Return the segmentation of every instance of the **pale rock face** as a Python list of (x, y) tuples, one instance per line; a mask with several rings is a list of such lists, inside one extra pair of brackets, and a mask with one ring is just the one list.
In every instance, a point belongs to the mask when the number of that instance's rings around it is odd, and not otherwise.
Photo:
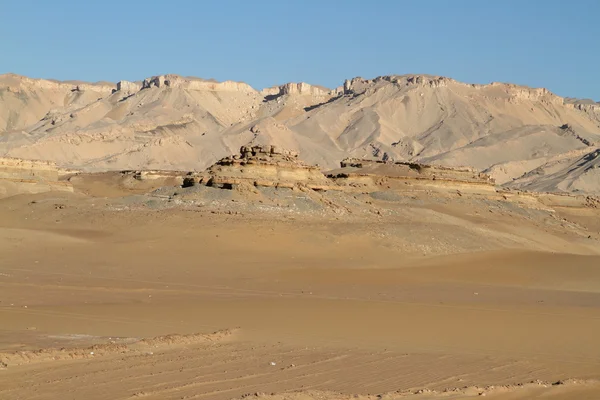
[(218, 83), (207, 81), (188, 81), (184, 87), (190, 90), (198, 90), (232, 92), (242, 92), (253, 93), (257, 91), (245, 83), (239, 82), (227, 81)]
[(546, 89), (542, 88), (536, 89), (517, 87), (513, 85), (507, 87), (507, 91), (511, 97), (509, 101), (517, 104), (522, 101), (542, 101), (546, 103), (551, 103), (561, 105), (564, 103), (564, 99), (560, 97), (553, 94)]
[(596, 113), (600, 114), (600, 104), (583, 104), (579, 103), (581, 104), (565, 104), (575, 109), (590, 113)]
[(365, 90), (367, 86), (370, 82), (369, 80), (366, 80), (360, 77), (355, 77), (350, 80), (346, 80), (344, 83), (344, 92), (345, 94), (349, 94)]
[(403, 76), (383, 76), (372, 79), (364, 79), (360, 77), (356, 77), (350, 80), (344, 81), (343, 92), (346, 94), (362, 92), (375, 85), (375, 86), (388, 83), (392, 83), (401, 87), (413, 87), (411, 86), (434, 88), (446, 87), (448, 84), (457, 82), (449, 78), (423, 75), (407, 75)]
[(330, 95), (332, 91), (322, 89), (303, 82), (299, 83), (290, 83), (280, 86), (280, 94), (292, 94), (305, 95), (326, 96)]
[(344, 82), (343, 89), (343, 93), (348, 94), (346, 93), (350, 93), (351, 89), (351, 81), (347, 79)]
[(160, 88), (162, 86), (164, 86), (164, 82), (165, 80), (164, 76), (157, 76), (153, 77), (144, 79), (142, 85), (142, 89), (149, 89), (153, 87), (156, 87)]
[(263, 96), (275, 96), (279, 95), (281, 91), (280, 87), (273, 87), (269, 88), (266, 88), (262, 90), (261, 90), (260, 94)]
[(101, 83), (96, 84), (81, 82), (76, 83), (55, 81), (51, 80), (30, 78), (13, 74), (7, 74), (5, 75), (0, 75), (0, 78), (5, 87), (14, 93), (18, 93), (24, 91), (44, 90), (53, 91), (63, 91), (67, 92), (78, 91), (92, 91), (104, 94), (110, 94), (114, 87), (114, 85)]
[(302, 82), (298, 83), (287, 83), (283, 85), (276, 87), (264, 89), (260, 92), (264, 96), (272, 96), (295, 95), (309, 96), (320, 97), (324, 97), (331, 96), (337, 92), (328, 89), (315, 86)]
[(141, 85), (138, 84), (134, 82), (126, 81), (119, 81), (117, 84), (117, 91), (121, 91), (125, 94), (132, 94), (137, 92), (141, 89)]
[(26, 160), (15, 158), (5, 158), (0, 157), (0, 178), (43, 180), (57, 181), (58, 179), (59, 171), (57, 166), (54, 162), (30, 160)]
[(190, 79), (182, 77), (178, 75), (170, 74), (166, 75), (155, 76), (144, 80), (141, 88), (143, 89), (167, 87), (174, 88), (180, 88), (189, 90), (206, 91), (240, 92), (257, 92), (252, 87), (242, 82), (235, 82), (231, 81), (219, 82), (197, 79)]

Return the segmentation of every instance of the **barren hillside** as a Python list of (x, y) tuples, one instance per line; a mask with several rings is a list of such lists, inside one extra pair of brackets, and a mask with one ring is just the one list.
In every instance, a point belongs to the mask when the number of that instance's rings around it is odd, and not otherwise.
[[(165, 169), (202, 171), (219, 159), (235, 153), (242, 144), (274, 145), (298, 151), (302, 160), (326, 169), (336, 168), (344, 157), (354, 157), (401, 161), (414, 161), (452, 166), (470, 166), (489, 173), (500, 184), (512, 185), (513, 179), (521, 187), (538, 190), (600, 192), (600, 169), (578, 168), (565, 175), (545, 166), (564, 159), (575, 160), (595, 151), (600, 141), (600, 104), (559, 97), (546, 90), (499, 83), (477, 85), (461, 83), (448, 78), (418, 75), (381, 77), (370, 80), (356, 78), (333, 90), (306, 84), (288, 84), (259, 91), (243, 83), (210, 81), (173, 75), (156, 76), (137, 83), (123, 81), (114, 85), (59, 82), (31, 79), (14, 75), (1, 75), (0, 80), (0, 155), (21, 158), (54, 161), (60, 166), (91, 171), (130, 169)], [(582, 179), (586, 184), (571, 184)]]

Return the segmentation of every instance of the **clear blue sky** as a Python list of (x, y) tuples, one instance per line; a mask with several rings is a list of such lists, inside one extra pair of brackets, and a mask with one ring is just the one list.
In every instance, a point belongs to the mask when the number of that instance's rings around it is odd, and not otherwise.
[(238, 0), (175, 0), (163, 1), (119, 0), (0, 0), (0, 73), (11, 72), (34, 77), (96, 81), (138, 80), (156, 74), (173, 73), (225, 80), (240, 80), (259, 88), (291, 81), (301, 81), (333, 87), (354, 76), (372, 77), (389, 74), (426, 73), (447, 76), (463, 81), (477, 83), (500, 81), (547, 88), (560, 95), (600, 100), (600, 0), (455, 0), (451, 1), (353, 0)]

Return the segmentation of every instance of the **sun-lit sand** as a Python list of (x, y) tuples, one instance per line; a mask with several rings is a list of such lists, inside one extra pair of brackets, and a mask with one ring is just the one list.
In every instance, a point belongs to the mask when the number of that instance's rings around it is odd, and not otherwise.
[[(557, 208), (553, 213), (456, 195), (452, 202), (434, 193), (413, 194), (395, 205), (374, 198), (370, 207), (396, 211), (388, 217), (372, 216), (262, 212), (224, 213), (216, 209), (152, 206), (145, 197), (124, 196), (135, 192), (120, 192), (113, 178), (101, 175), (79, 180), (74, 193), (54, 192), (14, 196), (0, 200), (0, 396), (3, 400), (75, 398), (96, 399), (232, 399), (248, 395), (268, 399), (319, 399), (374, 398), (467, 399), (484, 395), (493, 399), (598, 399), (600, 392), (600, 345), (600, 249), (597, 238), (600, 216), (578, 208)], [(102, 185), (113, 187), (102, 197)], [(82, 193), (95, 188), (93, 196)]]

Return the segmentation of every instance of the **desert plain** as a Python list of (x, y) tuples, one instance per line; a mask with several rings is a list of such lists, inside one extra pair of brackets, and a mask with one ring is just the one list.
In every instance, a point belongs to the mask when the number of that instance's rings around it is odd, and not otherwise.
[[(496, 399), (596, 399), (600, 394), (600, 346), (600, 272), (599, 237), (600, 217), (593, 207), (528, 208), (503, 199), (490, 199), (443, 190), (413, 191), (396, 200), (361, 194), (346, 211), (290, 212), (283, 203), (264, 211), (260, 193), (202, 187), (200, 191), (218, 191), (222, 203), (170, 205), (170, 201), (147, 195), (152, 188), (114, 185), (112, 190), (102, 194), (103, 185), (123, 179), (92, 174), (74, 181), (74, 191), (16, 195), (0, 200), (0, 361), (0, 398), (5, 399), (127, 399), (258, 398), (323, 399), (368, 398), (468, 399), (484, 395)], [(255, 208), (225, 209), (222, 202), (256, 204)], [(365, 215), (352, 211), (362, 203), (374, 211)]]
[(290, 399), (422, 399), (575, 400), (600, 398), (600, 234), (599, 104), (561, 98), (545, 90), (505, 84), (470, 85), (439, 77), (420, 76), (382, 77), (371, 80), (356, 78), (331, 91), (304, 84), (291, 84), (258, 92), (244, 84), (190, 79), (171, 75), (116, 85), (60, 82), (5, 75), (0, 79), (0, 258), (0, 399)]

